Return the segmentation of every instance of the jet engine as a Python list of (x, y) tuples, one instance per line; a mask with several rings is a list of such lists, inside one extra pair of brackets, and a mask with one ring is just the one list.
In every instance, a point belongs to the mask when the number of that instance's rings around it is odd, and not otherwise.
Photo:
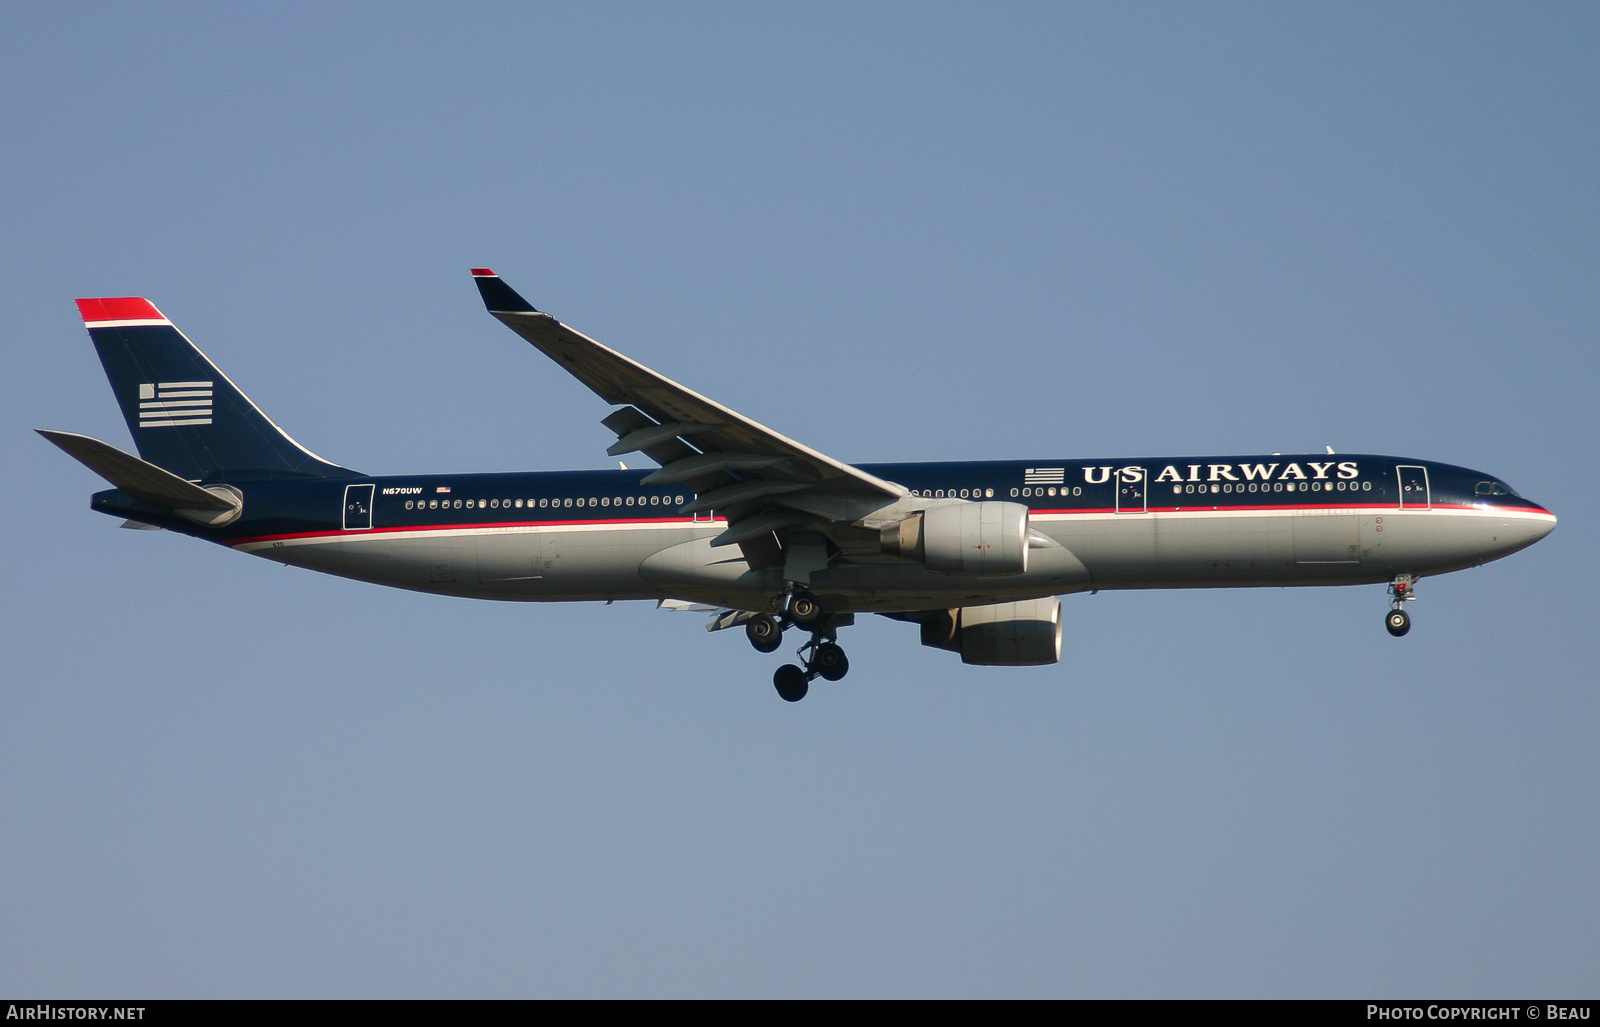
[(961, 653), (963, 663), (990, 666), (1028, 666), (1053, 664), (1060, 659), (1062, 635), (1059, 598), (1049, 598), (939, 611), (921, 621), (922, 644)]
[(921, 561), (933, 571), (977, 575), (1013, 575), (1027, 572), (1029, 544), (1028, 509), (1025, 505), (1006, 502), (987, 501), (938, 506), (918, 513), (880, 532), (883, 552)]

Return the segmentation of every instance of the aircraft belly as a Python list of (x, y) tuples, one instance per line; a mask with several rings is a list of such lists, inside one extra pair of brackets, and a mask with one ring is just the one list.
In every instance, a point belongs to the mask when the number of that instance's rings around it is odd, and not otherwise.
[(508, 535), (482, 535), (477, 540), (478, 581), (496, 597), (515, 598), (523, 595), (539, 598), (582, 599), (660, 598), (663, 594), (639, 575), (640, 564), (653, 553), (681, 539), (685, 533), (682, 528), (622, 529), (589, 528)]
[(614, 532), (500, 529), (448, 535), (370, 534), (253, 550), (258, 555), (324, 573), (398, 587), (447, 595), (516, 601), (661, 598), (662, 593), (639, 577), (638, 567), (644, 557), (683, 536), (680, 528)]
[[(1092, 586), (1088, 570), (1067, 547), (1032, 550), (1028, 574), (980, 577), (932, 572), (918, 563), (868, 564), (837, 562), (812, 574), (809, 586), (827, 608), (842, 611), (899, 611), (973, 605), (1081, 591)], [(708, 539), (698, 539), (652, 554), (640, 567), (641, 576), (674, 597), (737, 608), (764, 610), (783, 587), (782, 574), (776, 567), (751, 572), (737, 547), (711, 547)]]
[(1385, 581), (1400, 573), (1438, 573), (1495, 559), (1513, 552), (1540, 537), (1541, 524), (1526, 526), (1475, 510), (1395, 510), (1376, 512), (1333, 509), (1269, 513), (1151, 513), (1058, 519), (1041, 527), (1080, 555), (1094, 577), (1095, 587), (1124, 588), (1331, 584)]
[(1406, 510), (1362, 517), (1363, 559), (1386, 577), (1401, 573), (1437, 573), (1491, 561), (1510, 554), (1543, 536), (1538, 520), (1520, 521), (1499, 515), (1490, 510)]
[[(938, 573), (916, 563), (852, 563), (838, 560), (812, 575), (810, 587), (826, 607), (841, 611), (902, 611), (1012, 601), (1100, 588), (1210, 587), (1357, 583), (1388, 580), (1398, 573), (1439, 573), (1496, 559), (1536, 541), (1548, 528), (1544, 521), (1462, 509), (1361, 511), (1333, 510), (1286, 512), (1196, 512), (1037, 517), (1033, 524), (1061, 545), (1030, 550), (1027, 574), (985, 577)], [(766, 609), (784, 585), (777, 566), (751, 572), (737, 546), (711, 548), (711, 526), (579, 526), (519, 526), (436, 533), (373, 533), (255, 543), (247, 548), (256, 555), (330, 574), (419, 591), (487, 599), (534, 601), (678, 598), (744, 609)]]
[(471, 568), (470, 540), (456, 537), (408, 538), (384, 535), (364, 535), (254, 550), (256, 555), (323, 573), (397, 587), (462, 595), (462, 588), (477, 584)]
[(1051, 526), (1051, 534), (1080, 554), (1100, 588), (1206, 587), (1286, 584), (1337, 583), (1373, 580), (1373, 569), (1362, 567), (1360, 523), (1355, 514), (1315, 515), (1302, 524), (1302, 513), (1241, 513), (1235, 516), (1206, 512), (1122, 514), (1083, 520), (1067, 518)]

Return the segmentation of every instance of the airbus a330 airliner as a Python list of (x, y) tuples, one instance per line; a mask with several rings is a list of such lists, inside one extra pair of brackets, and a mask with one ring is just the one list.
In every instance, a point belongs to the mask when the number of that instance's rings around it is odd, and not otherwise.
[(490, 313), (616, 408), (600, 422), (617, 436), (608, 455), (645, 454), (658, 469), (370, 476), (316, 457), (285, 434), (149, 301), (137, 298), (80, 299), (77, 303), (141, 456), (82, 435), (41, 429), (41, 434), (116, 487), (93, 495), (91, 508), (127, 519), (124, 526), (165, 528), (284, 563), (374, 583), (446, 595), (514, 601), (653, 600), (670, 609), (709, 607), (711, 630), (741, 626), (756, 650), (774, 652), (791, 626), (801, 634), (800, 663), (779, 667), (773, 682), (782, 699), (798, 702), (816, 677), (838, 681), (849, 667), (836, 633), (864, 612), (918, 624), (922, 644), (956, 652), (969, 664), (1020, 666), (1056, 663), (1062, 641), (1060, 595), (1102, 589), (1389, 584), (1387, 630), (1404, 636), (1417, 579), (1500, 559), (1546, 536), (1557, 518), (1492, 475), (1421, 459), (1339, 454), (877, 464), (845, 465), (694, 392), (539, 312), (491, 271), (471, 272)]

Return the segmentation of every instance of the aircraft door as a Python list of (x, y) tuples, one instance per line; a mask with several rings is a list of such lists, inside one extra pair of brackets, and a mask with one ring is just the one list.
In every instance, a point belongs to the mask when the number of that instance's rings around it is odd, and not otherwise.
[(370, 530), (372, 526), (372, 509), (375, 486), (372, 484), (346, 486), (344, 497), (343, 530)]
[(1431, 505), (1431, 495), (1426, 467), (1410, 465), (1398, 465), (1396, 469), (1399, 483), (1399, 505), (1401, 509), (1429, 509)]
[(1116, 494), (1116, 512), (1121, 513), (1147, 513), (1147, 473), (1144, 467), (1122, 467), (1115, 472), (1117, 489)]

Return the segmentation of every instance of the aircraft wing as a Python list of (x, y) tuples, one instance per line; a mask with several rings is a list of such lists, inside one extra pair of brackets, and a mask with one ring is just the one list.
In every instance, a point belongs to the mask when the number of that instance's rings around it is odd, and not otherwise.
[(741, 544), (752, 567), (772, 561), (782, 539), (764, 537), (802, 526), (847, 525), (908, 495), (907, 489), (822, 454), (685, 387), (574, 330), (531, 305), (489, 269), (474, 269), (472, 274), (490, 313), (556, 362), (607, 402), (622, 407), (601, 421), (619, 437), (607, 452), (612, 456), (641, 451), (662, 466), (642, 480), (646, 483), (683, 483), (697, 494), (684, 512), (709, 510), (727, 518), (731, 527), (712, 544)]

